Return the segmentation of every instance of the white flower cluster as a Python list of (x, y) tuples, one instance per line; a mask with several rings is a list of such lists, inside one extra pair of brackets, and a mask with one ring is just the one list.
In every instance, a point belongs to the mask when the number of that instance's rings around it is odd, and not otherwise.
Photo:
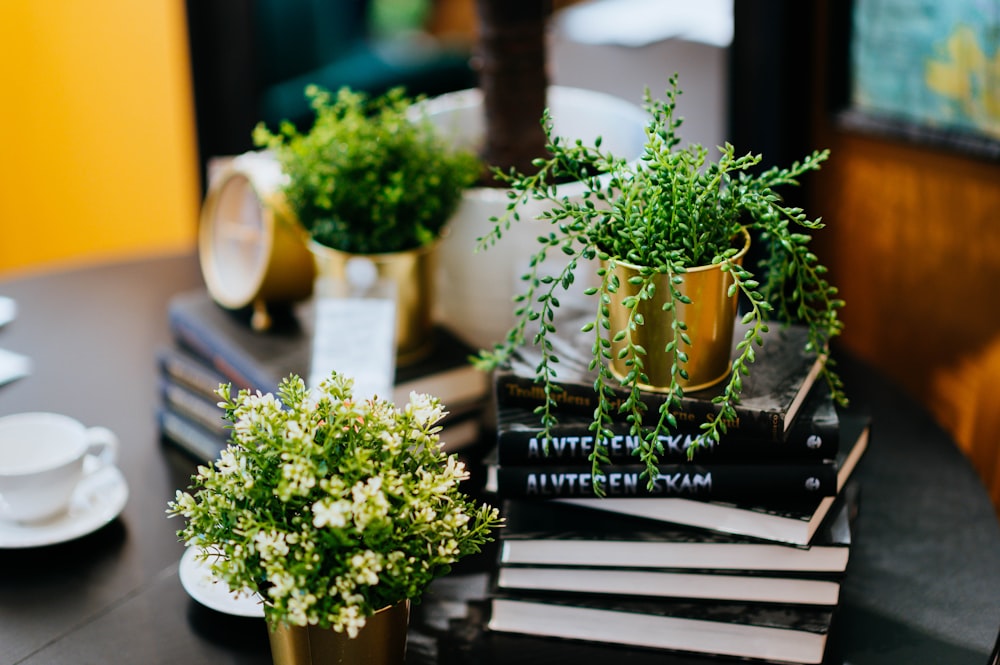
[(375, 610), (405, 599), (418, 597), (428, 583), (461, 557), (477, 551), (500, 521), (495, 508), (476, 504), (461, 492), (459, 483), (469, 475), (461, 462), (441, 451), (436, 424), (445, 411), (433, 396), (414, 394), (402, 409), (382, 400), (353, 401), (350, 380), (334, 373), (312, 394), (297, 376), (283, 382), (277, 396), (241, 391), (234, 399), (227, 386), (220, 387), (221, 406), (233, 425), (231, 443), (212, 467), (200, 467), (190, 492), (179, 491), (167, 511), (187, 520), (178, 536), (211, 552), (212, 570), (235, 591), (248, 589), (261, 595), (269, 620), (291, 624), (331, 626), (354, 637)]

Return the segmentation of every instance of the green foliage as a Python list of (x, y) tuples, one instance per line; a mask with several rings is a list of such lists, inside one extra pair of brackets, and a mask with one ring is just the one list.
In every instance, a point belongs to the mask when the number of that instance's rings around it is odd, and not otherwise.
[[(612, 417), (625, 416), (633, 433), (644, 438), (637, 454), (646, 465), (647, 480), (652, 486), (659, 449), (658, 436), (677, 426), (671, 413), (684, 395), (679, 380), (687, 376), (681, 342), (691, 344), (684, 321), (674, 320), (672, 335), (663, 349), (646, 350), (632, 343), (632, 332), (643, 323), (638, 304), (652, 296), (654, 276), (667, 275), (672, 287), (666, 311), (691, 300), (677, 288), (686, 269), (716, 263), (734, 279), (733, 294), (740, 293), (748, 306), (742, 320), (748, 327), (721, 395), (716, 400), (720, 416), (701, 425), (700, 445), (719, 440), (733, 411), (770, 319), (807, 324), (810, 350), (825, 352), (842, 327), (837, 314), (843, 303), (825, 277), (826, 270), (809, 248), (810, 232), (822, 228), (820, 219), (810, 220), (801, 209), (784, 205), (775, 187), (798, 184), (799, 176), (819, 169), (830, 153), (819, 150), (787, 168), (773, 168), (756, 174), (751, 170), (762, 161), (759, 155), (738, 156), (730, 143), (720, 147), (717, 161), (709, 161), (707, 149), (695, 143), (681, 148), (677, 131), (683, 120), (675, 116), (678, 85), (675, 74), (663, 100), (653, 100), (646, 90), (645, 107), (650, 114), (643, 155), (632, 164), (600, 149), (600, 138), (591, 146), (553, 136), (549, 113), (543, 117), (549, 158), (535, 160), (536, 173), (496, 172), (512, 189), (508, 210), (479, 242), (479, 249), (489, 248), (519, 219), (518, 208), (533, 198), (551, 205), (538, 219), (551, 225), (530, 261), (525, 290), (516, 300), (516, 324), (492, 351), (481, 351), (476, 364), (485, 369), (500, 367), (530, 334), (542, 353), (536, 379), (543, 387), (547, 402), (536, 410), (549, 440), (549, 428), (556, 423), (557, 357), (549, 336), (555, 333), (559, 291), (570, 288), (578, 271), (594, 265), (602, 286), (586, 291), (597, 296), (595, 319), (583, 328), (594, 335), (591, 369), (599, 372), (594, 388), (600, 398), (591, 427), (598, 441), (607, 436)], [(641, 427), (648, 418), (638, 385), (650, 383), (642, 370), (646, 352), (671, 354), (673, 379), (654, 427)], [(613, 267), (620, 261), (639, 266), (638, 295), (625, 301), (629, 314), (626, 330), (611, 330), (608, 294), (620, 288)], [(615, 408), (610, 367), (612, 338), (626, 342), (622, 354), (631, 369), (622, 382), (631, 395)], [(739, 251), (744, 229), (756, 231), (767, 252), (757, 272), (732, 260)], [(569, 178), (583, 182), (586, 192), (578, 199), (559, 195), (555, 183)], [(551, 252), (569, 258), (557, 276), (541, 274), (541, 266)], [(847, 401), (831, 360), (823, 370), (837, 400)], [(591, 458), (596, 482), (599, 467), (607, 462), (606, 451), (599, 444)]]
[(305, 134), (287, 121), (274, 134), (262, 124), (254, 128), (254, 144), (273, 150), (288, 180), (283, 189), (287, 202), (311, 237), (319, 243), (339, 250), (356, 253), (382, 253), (417, 248), (435, 241), (460, 201), (464, 189), (472, 185), (480, 176), (481, 164), (472, 152), (455, 149), (438, 133), (430, 120), (417, 114), (411, 101), (399, 87), (375, 99), (343, 87), (334, 95), (313, 85), (305, 90), (316, 113), (314, 124)]
[(437, 422), (445, 413), (436, 397), (414, 394), (402, 409), (380, 399), (361, 400), (352, 397), (352, 380), (334, 373), (311, 392), (300, 378), (292, 375), (281, 383), (277, 397), (243, 390), (234, 398), (228, 385), (219, 386), (220, 405), (233, 426), (231, 442), (212, 467), (199, 467), (190, 492), (178, 491), (167, 512), (187, 520), (177, 535), (190, 546), (200, 547), (215, 576), (236, 592), (247, 591), (261, 596), (269, 622), (296, 625), (318, 625), (355, 635), (374, 611), (405, 599), (417, 600), (430, 582), (464, 556), (478, 551), (501, 521), (495, 508), (478, 504), (463, 494), (458, 483), (469, 476), (462, 462), (441, 450)]

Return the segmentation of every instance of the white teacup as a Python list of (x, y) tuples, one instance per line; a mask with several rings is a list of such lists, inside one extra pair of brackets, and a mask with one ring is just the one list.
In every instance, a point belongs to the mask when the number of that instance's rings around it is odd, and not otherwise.
[(114, 433), (103, 427), (87, 427), (69, 416), (44, 412), (29, 412), (0, 417), (0, 519), (24, 523), (40, 522), (60, 515), (68, 509), (73, 493), (84, 475), (114, 464), (117, 456), (118, 440)]

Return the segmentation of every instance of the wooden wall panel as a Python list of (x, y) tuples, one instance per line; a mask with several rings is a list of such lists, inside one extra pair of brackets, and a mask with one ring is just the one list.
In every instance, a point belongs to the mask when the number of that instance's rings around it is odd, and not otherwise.
[(996, 293), (1000, 272), (1000, 170), (998, 166), (856, 136), (838, 135), (829, 142), (833, 155), (814, 185), (815, 201), (810, 210), (823, 215), (829, 227), (817, 236), (818, 245), (849, 303), (843, 315), (848, 326), (844, 342), (863, 355), (891, 367), (893, 375), (920, 395), (928, 388), (928, 368), (944, 367), (983, 350), (1000, 330), (1000, 296)]
[(838, 127), (836, 117), (849, 92), (847, 36), (850, 31), (850, 4), (819, 0), (813, 14), (810, 90), (811, 118), (808, 140), (811, 146), (831, 148), (832, 155), (819, 177), (811, 180), (807, 210), (826, 219), (828, 227), (816, 237), (817, 250), (845, 299), (843, 345), (892, 378), (920, 402), (951, 435), (977, 469), (1000, 515), (1000, 393), (995, 384), (1000, 372), (1000, 182), (1000, 163), (914, 141), (874, 136)]
[(817, 143), (831, 148), (833, 156), (813, 185), (810, 213), (822, 215), (829, 226), (817, 236), (817, 249), (845, 299), (843, 345), (885, 372), (927, 407), (970, 456), (991, 490), (1000, 511), (1000, 478), (996, 469), (1000, 437), (1000, 393), (994, 386), (1000, 367), (1000, 224), (1000, 165), (970, 157), (911, 144), (840, 131), (827, 126), (818, 135)]

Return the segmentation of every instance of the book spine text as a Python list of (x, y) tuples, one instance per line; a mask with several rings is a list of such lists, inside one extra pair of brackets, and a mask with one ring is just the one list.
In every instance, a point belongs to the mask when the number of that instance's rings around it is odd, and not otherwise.
[(598, 483), (607, 497), (622, 498), (654, 498), (675, 497), (719, 501), (755, 501), (763, 499), (778, 499), (790, 501), (806, 500), (835, 495), (837, 485), (836, 470), (834, 464), (757, 464), (709, 465), (680, 464), (676, 465), (660, 465), (658, 475), (650, 485), (643, 473), (645, 467), (637, 465), (610, 466), (594, 477), (589, 467), (569, 466), (536, 468), (528, 467), (496, 467), (496, 491), (501, 498), (584, 498), (598, 496), (593, 484)]
[[(556, 424), (550, 431), (551, 438), (546, 441), (540, 427), (521, 423), (514, 425), (501, 423), (498, 428), (497, 443), (498, 462), (502, 465), (582, 464), (588, 461), (598, 441), (602, 442), (612, 463), (636, 463), (635, 452), (638, 448), (642, 435), (631, 434), (627, 423), (614, 423), (610, 436), (598, 438), (588, 429), (590, 424), (574, 421)], [(694, 453), (694, 459), (718, 462), (761, 460), (819, 460), (835, 458), (839, 444), (839, 428), (836, 420), (801, 418), (792, 426), (784, 442), (738, 432), (727, 433), (719, 444), (709, 442), (699, 446)], [(663, 449), (660, 460), (672, 462), (687, 461), (689, 449), (695, 444), (698, 434), (687, 430), (658, 436)], [(538, 419), (528, 411), (524, 417), (529, 424)]]

